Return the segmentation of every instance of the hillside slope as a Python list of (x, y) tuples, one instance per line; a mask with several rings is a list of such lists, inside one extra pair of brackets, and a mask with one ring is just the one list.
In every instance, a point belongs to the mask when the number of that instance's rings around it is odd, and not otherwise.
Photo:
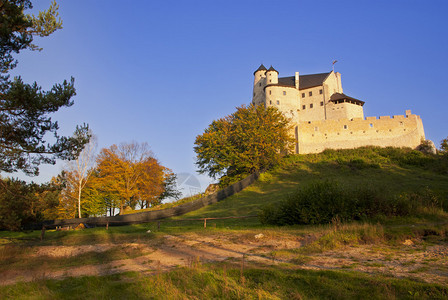
[(327, 150), (320, 154), (300, 155), (291, 156), (285, 160), (283, 165), (261, 175), (257, 182), (243, 191), (218, 203), (187, 214), (179, 218), (207, 217), (240, 216), (257, 214), (264, 205), (277, 202), (282, 200), (299, 188), (319, 180), (329, 180), (336, 181), (345, 186), (350, 187), (369, 186), (373, 188), (392, 195), (407, 192), (417, 191), (427, 187), (442, 197), (446, 199), (448, 194), (448, 159), (430, 155), (426, 155), (420, 152), (410, 149), (364, 147), (350, 150)]

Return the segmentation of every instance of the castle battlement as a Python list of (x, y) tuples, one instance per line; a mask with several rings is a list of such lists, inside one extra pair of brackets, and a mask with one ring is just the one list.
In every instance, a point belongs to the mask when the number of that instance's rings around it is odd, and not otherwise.
[(328, 149), (342, 149), (360, 147), (369, 145), (387, 147), (387, 146), (416, 148), (425, 137), (422, 121), (420, 116), (412, 114), (410, 110), (406, 110), (404, 115), (369, 117), (364, 118), (363, 106), (365, 102), (344, 94), (342, 89), (341, 74), (337, 72), (301, 75), (296, 71), (295, 76), (285, 77), (279, 77), (279, 72), (272, 67), (267, 70), (262, 64), (254, 73), (254, 86), (252, 104), (257, 105), (274, 106), (286, 116), (295, 124), (296, 153), (316, 153)]

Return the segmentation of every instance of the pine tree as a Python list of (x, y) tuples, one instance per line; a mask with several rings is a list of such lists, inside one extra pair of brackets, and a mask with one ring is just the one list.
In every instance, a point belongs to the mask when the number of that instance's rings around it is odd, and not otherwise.
[[(84, 146), (89, 140), (88, 125), (77, 126), (73, 137), (60, 136), (58, 132), (59, 126), (57, 122), (52, 120), (49, 114), (56, 112), (62, 107), (69, 107), (73, 105), (72, 97), (76, 94), (74, 86), (74, 79), (66, 80), (61, 84), (55, 84), (49, 91), (45, 91), (35, 82), (31, 84), (25, 84), (19, 76), (11, 80), (8, 72), (17, 66), (17, 60), (13, 59), (14, 54), (26, 49), (39, 51), (43, 50), (32, 43), (35, 36), (45, 37), (62, 27), (62, 21), (58, 18), (57, 5), (54, 1), (48, 10), (40, 12), (37, 17), (25, 14), (25, 10), (32, 8), (32, 3), (28, 0), (10, 0), (0, 2), (0, 144), (0, 171), (13, 172), (20, 170), (30, 175), (37, 175), (39, 171), (38, 166), (42, 163), (54, 164), (57, 159), (75, 159), (82, 150)], [(47, 143), (45, 139), (52, 135), (53, 143)]]

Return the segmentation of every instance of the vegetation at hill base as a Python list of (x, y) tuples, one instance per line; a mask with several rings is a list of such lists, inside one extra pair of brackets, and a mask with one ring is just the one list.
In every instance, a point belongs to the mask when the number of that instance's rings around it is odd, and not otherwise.
[(398, 195), (387, 195), (371, 187), (344, 187), (336, 182), (324, 181), (317, 181), (295, 192), (279, 203), (274, 204), (264, 207), (260, 215), (261, 223), (280, 225), (307, 224), (324, 224), (336, 221), (339, 222), (346, 222), (356, 220), (368, 220), (377, 216), (411, 216), (428, 211), (435, 210), (448, 211), (448, 203), (447, 199), (439, 200), (437, 196), (428, 188), (423, 189), (410, 193), (402, 193)]
[(125, 207), (134, 210), (137, 206), (142, 209), (159, 205), (163, 199), (170, 197), (177, 199), (179, 194), (175, 187), (176, 176), (171, 170), (161, 165), (146, 143), (131, 142), (113, 145), (108, 148), (102, 148), (86, 172), (87, 176), (82, 174), (83, 168), (79, 168), (77, 163), (74, 168), (67, 168), (62, 177), (64, 184), (61, 195), (61, 212), (60, 217), (66, 218), (107, 215), (115, 215), (117, 209), (121, 215), (125, 212)]
[(281, 159), (292, 150), (294, 140), (290, 133), (291, 128), (288, 119), (274, 107), (257, 106), (251, 105), (237, 107), (237, 111), (230, 115), (212, 122), (202, 135), (196, 137), (194, 150), (197, 155), (196, 165), (199, 169), (199, 173), (206, 174), (214, 178), (219, 177), (220, 185), (225, 186), (238, 181), (255, 171), (266, 170), (280, 163)]
[(46, 184), (30, 184), (20, 180), (19, 179), (1, 179), (0, 192), (0, 230), (21, 230), (26, 226), (40, 221), (44, 219), (53, 219), (57, 217), (57, 207), (59, 203), (58, 197), (60, 192), (59, 187), (52, 183)]
[(39, 185), (9, 178), (1, 179), (0, 192), (0, 230), (21, 230), (29, 228), (41, 221), (46, 220), (106, 215), (108, 211), (112, 216), (118, 211), (123, 214), (125, 206), (133, 209), (137, 206), (142, 208), (157, 207), (166, 197), (179, 198), (179, 192), (175, 189), (176, 177), (171, 170), (161, 165), (150, 150), (148, 145), (134, 142), (117, 145), (102, 149), (98, 157), (94, 156), (90, 158), (93, 162), (87, 168), (81, 167), (80, 158), (68, 163), (68, 167), (49, 183)]

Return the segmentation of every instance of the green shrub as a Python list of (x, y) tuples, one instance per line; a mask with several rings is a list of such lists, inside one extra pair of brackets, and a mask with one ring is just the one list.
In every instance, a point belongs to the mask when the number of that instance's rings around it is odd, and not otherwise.
[(356, 189), (343, 187), (336, 182), (328, 181), (318, 181), (298, 190), (283, 201), (275, 205), (269, 205), (263, 208), (259, 216), (262, 223), (266, 224), (281, 225), (304, 224), (323, 224), (332, 222), (336, 220), (343, 222), (354, 220), (362, 220), (369, 219), (376, 216), (400, 216), (415, 215), (421, 213), (426, 209), (439, 210), (443, 208), (443, 206), (439, 199), (432, 191), (427, 188), (414, 193), (406, 193), (396, 196), (388, 196), (388, 194), (373, 188), (363, 187)]

